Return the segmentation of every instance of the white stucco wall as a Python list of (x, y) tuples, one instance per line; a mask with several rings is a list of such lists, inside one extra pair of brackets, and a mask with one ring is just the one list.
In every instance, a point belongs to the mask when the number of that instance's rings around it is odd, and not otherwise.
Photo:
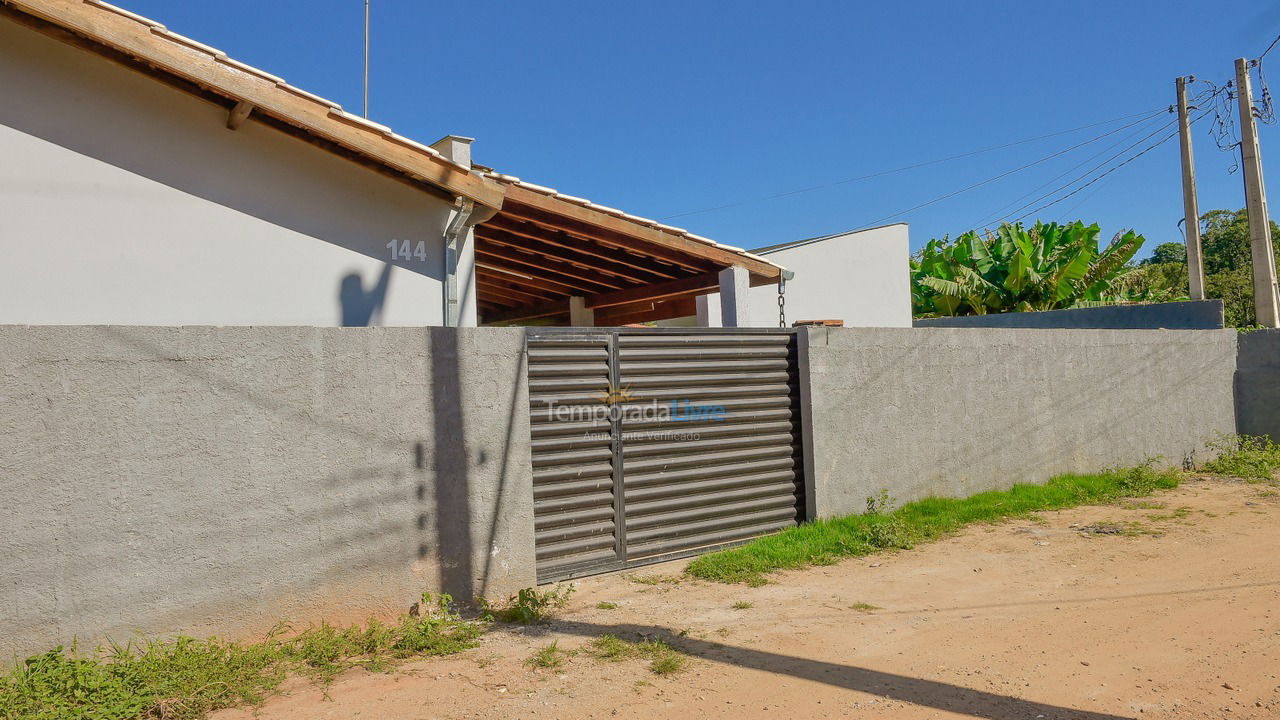
[[(442, 320), (443, 232), (452, 210), (448, 202), (250, 120), (236, 132), (225, 128), (227, 111), (99, 57), (0, 18), (0, 292), (0, 324), (275, 325), (340, 325), (344, 277), (357, 274), (361, 285), (345, 279), (348, 300), (365, 300), (389, 269), (384, 304), (369, 322), (384, 325), (439, 325)], [(422, 242), (426, 259), (391, 260), (388, 241)], [(460, 281), (465, 318), (474, 318), (474, 284)]]
[[(908, 226), (903, 223), (855, 232), (851, 232), (759, 254), (795, 272), (795, 278), (786, 284), (786, 320), (788, 325), (801, 320), (842, 320), (847, 327), (911, 327)], [(777, 285), (753, 287), (750, 292), (748, 325), (754, 327), (778, 327)], [(706, 325), (721, 326), (719, 293), (707, 295), (709, 318)], [(691, 326), (699, 324), (697, 318), (680, 318), (660, 323), (665, 326)]]

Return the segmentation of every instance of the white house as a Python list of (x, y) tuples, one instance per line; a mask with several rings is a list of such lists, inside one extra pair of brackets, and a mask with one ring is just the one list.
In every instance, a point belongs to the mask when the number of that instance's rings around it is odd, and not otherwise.
[(0, 324), (472, 325), (491, 322), (598, 323), (669, 317), (724, 280), (752, 284), (775, 283), (782, 268), (748, 252), (471, 164), (470, 139), (450, 135), (427, 147), (164, 26), (99, 0), (2, 0), (0, 12)]
[(516, 178), (472, 162), (470, 138), (448, 135), (428, 147), (151, 20), (99, 0), (0, 0), (0, 324), (269, 325), (447, 325), (506, 324), (615, 325), (699, 316), (708, 325), (777, 326), (776, 289), (786, 266), (796, 273), (786, 296), (790, 319), (841, 319), (851, 325), (909, 325), (905, 225), (821, 238), (751, 252)]
[[(786, 268), (793, 276), (784, 283), (782, 318), (787, 325), (805, 321), (840, 321), (846, 326), (871, 327), (911, 327), (908, 226), (904, 223), (789, 242), (752, 251)], [(749, 293), (749, 318), (742, 324), (759, 327), (779, 326), (779, 286), (775, 284), (752, 287)], [(698, 314), (664, 323), (670, 325), (721, 325), (721, 305), (717, 292), (697, 299)]]

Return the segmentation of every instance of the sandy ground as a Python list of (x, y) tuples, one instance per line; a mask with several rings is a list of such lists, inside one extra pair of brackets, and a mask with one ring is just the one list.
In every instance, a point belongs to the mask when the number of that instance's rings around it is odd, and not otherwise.
[[(691, 581), (651, 583), (680, 572), (679, 562), (580, 581), (571, 603), (546, 627), (495, 629), (478, 648), (460, 655), (412, 662), (393, 674), (346, 673), (325, 692), (300, 681), (259, 708), (218, 712), (217, 719), (314, 720), (329, 718), (546, 718), (763, 717), (932, 718), (1280, 718), (1280, 495), (1268, 487), (1220, 480), (1198, 480), (1138, 504), (1080, 508), (994, 526), (974, 527), (948, 540), (907, 551), (778, 575), (774, 583), (756, 588)], [(596, 635), (631, 632), (662, 636), (691, 656), (687, 668), (670, 676), (654, 676), (641, 659), (609, 663), (578, 652), (560, 671), (530, 670), (523, 661), (553, 640), (566, 650), (581, 648)], [(1089, 535), (1079, 527), (1098, 523), (1133, 524), (1125, 535)], [(869, 612), (849, 607), (866, 602), (882, 608)], [(615, 610), (596, 609), (601, 600), (618, 604)], [(733, 609), (737, 601), (753, 603), (749, 609)]]

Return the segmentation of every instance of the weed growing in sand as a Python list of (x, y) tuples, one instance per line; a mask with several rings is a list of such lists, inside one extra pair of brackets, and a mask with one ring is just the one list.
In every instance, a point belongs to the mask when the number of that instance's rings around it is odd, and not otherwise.
[(1211, 473), (1257, 481), (1273, 481), (1275, 470), (1280, 469), (1280, 445), (1276, 445), (1271, 439), (1263, 436), (1231, 435), (1221, 437), (1208, 445), (1219, 453), (1215, 459), (1204, 464), (1203, 469)]
[(509, 623), (530, 624), (541, 622), (549, 616), (553, 610), (564, 607), (575, 589), (574, 585), (558, 586), (543, 591), (536, 588), (524, 588), (501, 605), (492, 604), (482, 598), (477, 599), (483, 618), (487, 620)]
[(532, 669), (558, 669), (564, 665), (569, 653), (558, 648), (558, 641), (554, 641), (549, 645), (534, 652), (532, 656), (525, 660), (525, 664)]
[(323, 624), (292, 635), (282, 626), (258, 643), (242, 644), (220, 640), (180, 637), (172, 641), (140, 640), (100, 647), (94, 653), (81, 653), (75, 644), (32, 656), (0, 677), (0, 718), (111, 720), (154, 718), (193, 720), (218, 709), (264, 701), (290, 673), (304, 673), (325, 684), (343, 670), (359, 666), (374, 670), (389, 670), (394, 661), (414, 657), (451, 654), (474, 646), (484, 626), (463, 620), (450, 608), (450, 597), (423, 595), (417, 615), (406, 615), (389, 624), (371, 620), (367, 624), (342, 627)]
[(627, 641), (611, 634), (605, 634), (594, 639), (587, 647), (587, 652), (597, 658), (609, 661), (620, 661), (635, 658), (644, 658), (650, 661), (649, 668), (654, 674), (663, 675), (673, 673), (683, 668), (687, 659), (679, 652), (661, 639), (642, 639), (636, 642)]

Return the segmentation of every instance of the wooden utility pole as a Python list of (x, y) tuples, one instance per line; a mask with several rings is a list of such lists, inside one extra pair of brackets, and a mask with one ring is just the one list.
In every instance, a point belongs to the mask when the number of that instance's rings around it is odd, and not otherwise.
[(1277, 288), (1275, 261), (1265, 194), (1256, 124), (1253, 111), (1249, 61), (1242, 58), (1235, 61), (1236, 81), (1241, 132), (1241, 150), (1252, 255), (1253, 279), (1257, 324), (1271, 328), (1280, 327), (1280, 293)]
[(1198, 204), (1188, 106), (1186, 91), (1186, 82), (1195, 78), (1179, 77), (1176, 81), (1177, 107), (1180, 136), (1184, 205), (1186, 251), (1189, 274), (1190, 300), (1205, 300), (1205, 281), (1199, 223)]

